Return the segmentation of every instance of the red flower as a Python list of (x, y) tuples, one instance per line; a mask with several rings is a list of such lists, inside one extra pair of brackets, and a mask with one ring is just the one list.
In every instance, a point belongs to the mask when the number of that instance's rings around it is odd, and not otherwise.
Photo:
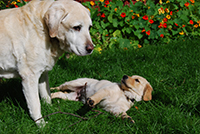
[(150, 35), (150, 30), (149, 30), (145, 33), (148, 35)]
[(105, 14), (104, 13), (100, 16), (103, 18), (105, 18)]
[(121, 16), (122, 18), (126, 17), (126, 13), (123, 12), (122, 14), (121, 12)]
[(163, 20), (164, 22), (168, 22), (166, 21), (169, 19), (165, 18)]
[(193, 25), (195, 23), (191, 20), (188, 22)]
[(164, 28), (167, 28), (167, 24), (165, 22), (163, 25)]
[(176, 26), (179, 26), (177, 25), (179, 24), (175, 23)]
[(182, 25), (182, 27), (185, 27), (185, 25)]
[(18, 8), (18, 5), (15, 4), (14, 6), (17, 8)]
[(107, 6), (109, 4), (109, 0), (106, 0), (105, 3)]
[(143, 18), (144, 20), (148, 20), (148, 16), (146, 15), (144, 15)]
[(107, 7), (105, 4), (104, 7)]
[(148, 21), (151, 23), (151, 24), (155, 22), (151, 19), (151, 20)]
[(165, 36), (162, 34), (159, 36), (163, 38)]
[(189, 5), (189, 3), (187, 2), (184, 4), (187, 8)]
[(172, 15), (172, 13), (174, 12), (170, 11), (170, 15)]

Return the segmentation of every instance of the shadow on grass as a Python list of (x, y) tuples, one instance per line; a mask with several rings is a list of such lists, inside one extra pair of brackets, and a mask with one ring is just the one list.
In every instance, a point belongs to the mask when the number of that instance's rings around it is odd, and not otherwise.
[(26, 103), (26, 101), (23, 93), (22, 90), (21, 80), (19, 79), (11, 79), (1, 82), (0, 87), (0, 103), (5, 100), (8, 104), (10, 99), (11, 100), (15, 106), (19, 106), (22, 107), (27, 113), (28, 109)]

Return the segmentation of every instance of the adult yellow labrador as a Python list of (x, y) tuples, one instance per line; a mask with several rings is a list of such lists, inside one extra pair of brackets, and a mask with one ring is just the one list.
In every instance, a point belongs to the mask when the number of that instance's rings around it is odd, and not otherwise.
[[(152, 99), (152, 94), (153, 89), (149, 82), (144, 78), (140, 76), (136, 75), (131, 76), (124, 75), (122, 79), (120, 84), (111, 82), (107, 80), (99, 80), (87, 78), (80, 78), (72, 81), (66, 82), (58, 87), (52, 88), (50, 89), (53, 89), (62, 90), (58, 92), (52, 93), (51, 92), (51, 97), (54, 98), (58, 98), (77, 101), (79, 100), (83, 102), (83, 103), (87, 103), (90, 107), (93, 107), (98, 104), (105, 110), (112, 113), (117, 116), (122, 116), (122, 118), (129, 118), (134, 124), (134, 121), (131, 117), (127, 115), (126, 111), (129, 110), (134, 103), (134, 100), (138, 101), (145, 100), (143, 101), (148, 101)], [(70, 90), (72, 92), (61, 92), (61, 91)]]
[[(8, 9), (0, 11), (0, 77), (8, 78), (21, 77), (22, 81), (23, 90), (27, 103), (31, 117), (35, 120), (42, 117), (39, 95), (46, 100), (47, 104), (51, 102), (48, 80), (48, 76), (47, 72), (52, 69), (57, 60), (65, 51), (72, 52), (81, 56), (87, 55), (92, 53), (94, 47), (89, 33), (89, 29), (92, 25), (89, 11), (79, 3), (71, 0), (60, 0), (56, 1), (52, 0), (33, 0), (26, 5), (20, 8)], [(37, 125), (44, 125), (45, 123), (43, 119), (36, 121)]]

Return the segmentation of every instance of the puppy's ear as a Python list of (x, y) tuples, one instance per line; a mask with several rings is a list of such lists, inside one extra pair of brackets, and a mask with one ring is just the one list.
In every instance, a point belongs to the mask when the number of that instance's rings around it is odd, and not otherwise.
[(151, 92), (152, 94), (153, 89), (150, 84), (146, 84), (146, 86), (144, 90), (143, 97), (144, 102), (145, 101), (148, 101), (152, 99), (152, 96)]
[(63, 6), (60, 4), (56, 4), (54, 5), (53, 5), (49, 8), (45, 14), (44, 19), (49, 30), (49, 34), (51, 38), (53, 38), (57, 36), (58, 34), (58, 29), (59, 25), (61, 22), (61, 21), (65, 14), (65, 10)]

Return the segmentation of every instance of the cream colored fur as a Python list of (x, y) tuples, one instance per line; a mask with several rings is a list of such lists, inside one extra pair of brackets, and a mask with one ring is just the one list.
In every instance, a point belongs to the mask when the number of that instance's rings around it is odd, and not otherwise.
[[(71, 0), (61, 0), (57, 1), (51, 0), (33, 0), (26, 5), (20, 8), (8, 9), (0, 11), (0, 77), (9, 78), (22, 77), (22, 82), (23, 90), (27, 103), (31, 117), (35, 120), (42, 117), (39, 95), (46, 100), (49, 104), (51, 100), (48, 79), (48, 71), (52, 69), (57, 60), (65, 51), (72, 52), (81, 56), (91, 54), (94, 47), (89, 32), (89, 28), (92, 24), (89, 11), (79, 3)], [(38, 125), (44, 126), (45, 122), (43, 119), (36, 121)]]
[[(51, 97), (54, 98), (61, 98), (61, 99), (78, 101), (79, 100), (84, 102), (82, 103), (86, 103), (90, 106), (93, 107), (98, 104), (105, 110), (112, 113), (118, 117), (121, 113), (122, 118), (129, 118), (133, 123), (134, 121), (131, 117), (126, 114), (126, 111), (129, 110), (134, 103), (130, 100), (142, 101), (141, 100), (147, 101), (152, 99), (152, 95), (151, 94), (153, 90), (151, 86), (148, 81), (144, 78), (140, 76), (134, 75), (131, 77), (125, 75), (122, 79), (120, 84), (114, 83), (107, 80), (99, 80), (88, 78), (80, 78), (72, 81), (66, 82), (58, 87), (52, 88), (50, 89), (53, 89), (62, 90), (59, 92), (51, 93)], [(73, 92), (61, 92), (66, 90), (69, 90)], [(84, 87), (86, 89), (86, 95), (83, 91)], [(85, 86), (86, 83), (86, 87), (83, 86)]]

